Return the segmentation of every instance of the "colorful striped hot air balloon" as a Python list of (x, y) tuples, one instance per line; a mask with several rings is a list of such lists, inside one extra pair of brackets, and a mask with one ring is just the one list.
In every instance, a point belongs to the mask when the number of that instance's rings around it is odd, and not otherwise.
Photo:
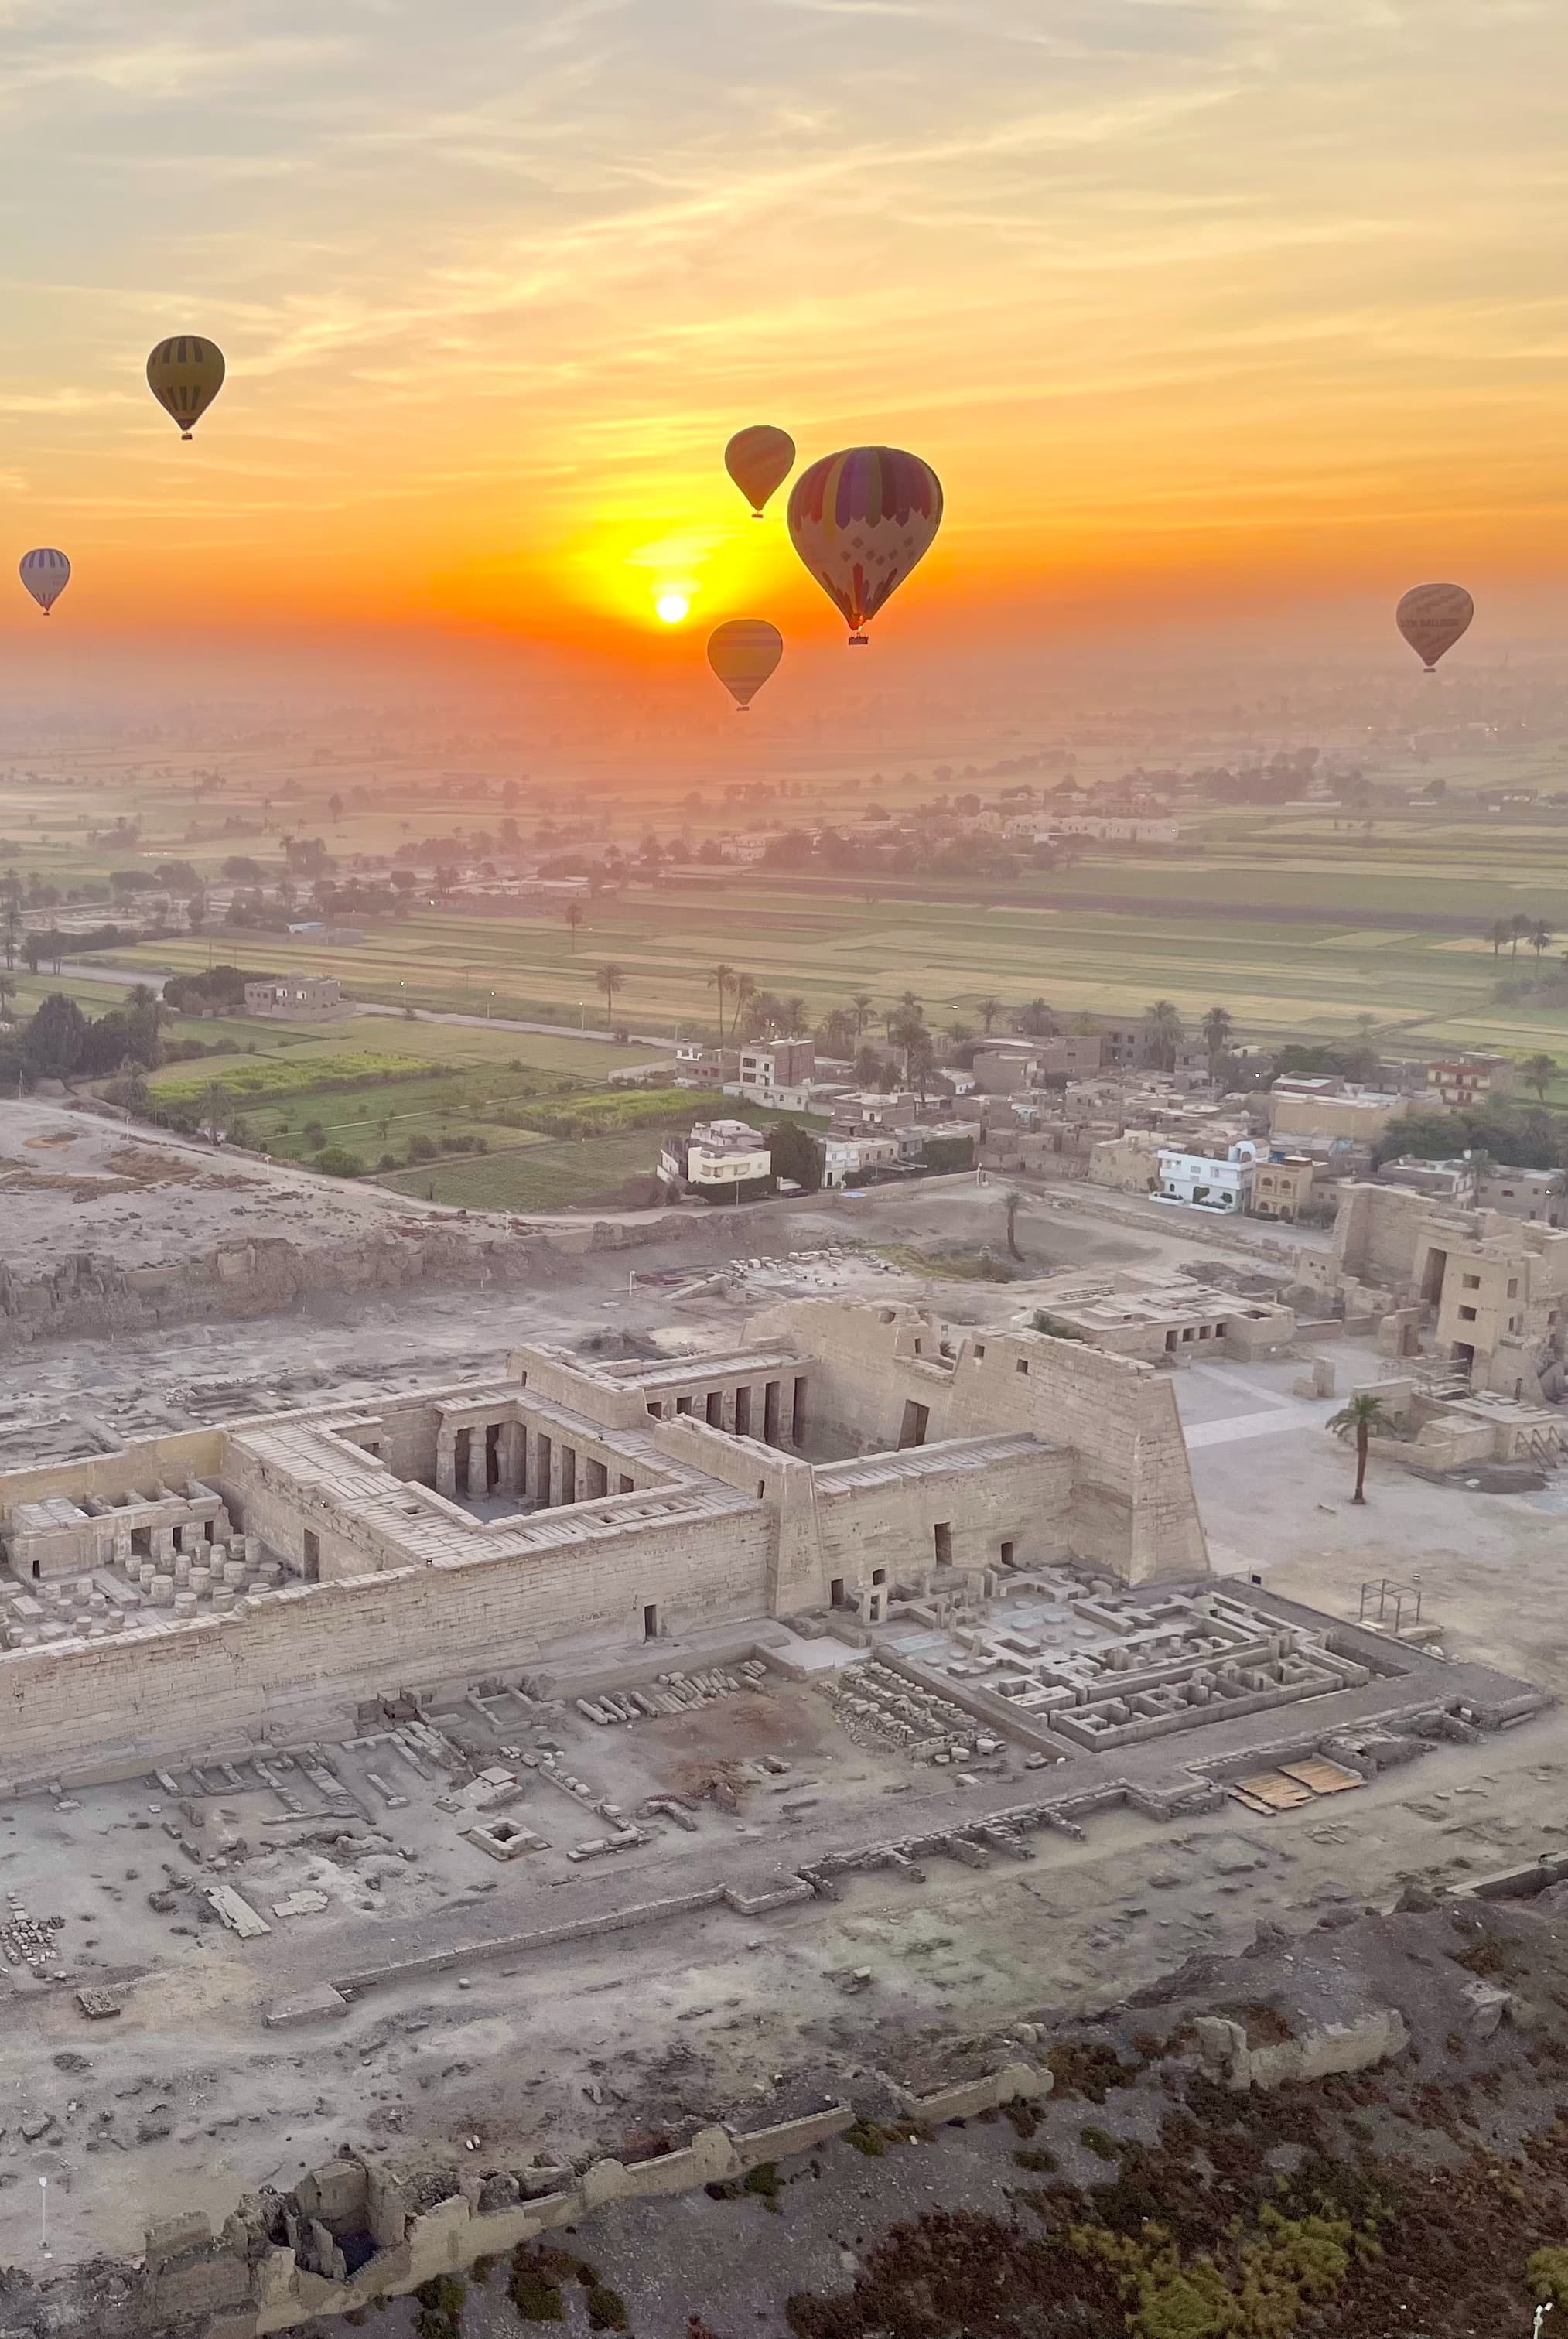
[(1422, 659), (1427, 674), (1435, 673), (1438, 660), (1461, 638), (1472, 622), (1475, 607), (1468, 590), (1450, 584), (1435, 583), (1414, 587), (1403, 597), (1396, 609), (1396, 625), (1404, 638)]
[(790, 534), (800, 558), (851, 625), (850, 646), (865, 646), (864, 626), (881, 608), (933, 542), (943, 514), (942, 492), (937, 476), (922, 459), (899, 449), (871, 446), (843, 451), (821, 459), (800, 476), (791, 492), (787, 513)]
[(55, 548), (39, 548), (25, 553), (19, 565), (21, 581), (46, 616), (70, 580), (71, 566), (66, 555)]
[(707, 644), (708, 661), (714, 672), (736, 701), (737, 710), (745, 714), (756, 693), (776, 669), (783, 656), (784, 639), (776, 627), (765, 620), (736, 619), (719, 626)]
[(766, 503), (794, 467), (796, 449), (789, 434), (774, 426), (750, 426), (734, 434), (725, 449), (725, 465), (731, 478), (753, 507), (753, 518), (760, 520)]
[(194, 426), (222, 389), (225, 377), (225, 360), (220, 349), (210, 339), (183, 333), (163, 340), (153, 350), (147, 360), (146, 375), (151, 391), (180, 427), (183, 439), (191, 439)]

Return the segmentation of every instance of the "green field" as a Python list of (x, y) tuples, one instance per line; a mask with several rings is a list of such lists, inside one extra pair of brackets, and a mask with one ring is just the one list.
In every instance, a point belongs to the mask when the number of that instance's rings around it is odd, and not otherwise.
[[(1511, 882), (1503, 909), (1490, 888), (1467, 931), (1417, 923), (1483, 891), (1450, 872), (1442, 883), (1410, 873), (1398, 883), (1425, 902), (1395, 900), (1394, 878), (1346, 880), (1287, 867), (1261, 868), (1250, 861), (1119, 865), (1113, 877), (1090, 863), (1052, 883), (1050, 899), (912, 888), (909, 898), (865, 900), (859, 889), (733, 875), (719, 888), (697, 880), (598, 901), (574, 959), (553, 923), (421, 915), (373, 932), (360, 951), (301, 947), (291, 955), (303, 971), (334, 972), (366, 997), (399, 988), (421, 1007), (450, 1007), (465, 992), (450, 957), (458, 940), (503, 1014), (545, 1021), (575, 1019), (587, 965), (612, 958), (626, 973), (616, 1013), (632, 1030), (654, 1036), (714, 1030), (717, 999), (707, 974), (720, 962), (746, 971), (762, 989), (804, 999), (813, 1018), (863, 990), (883, 1009), (908, 988), (922, 997), (932, 1024), (970, 1021), (987, 994), (1013, 1006), (1042, 995), (1059, 1013), (1137, 1014), (1153, 998), (1169, 997), (1191, 1021), (1218, 1002), (1228, 1007), (1243, 1037), (1344, 1037), (1368, 1013), (1390, 1040), (1527, 1051), (1541, 1045), (1568, 1052), (1568, 1008), (1499, 1003), (1493, 994), (1501, 977), (1526, 975), (1536, 962), (1528, 949), (1496, 959), (1484, 939), (1485, 924), (1516, 908), (1568, 927), (1568, 877)], [(606, 1071), (648, 1049), (360, 1016), (314, 1041), (322, 1050), (359, 1046)], [(174, 944), (137, 952), (148, 966), (205, 963), (205, 948)], [(1085, 906), (1072, 893), (1091, 876), (1129, 901), (1120, 911)]]
[(627, 1181), (648, 1179), (656, 1167), (660, 1141), (656, 1131), (643, 1130), (582, 1140), (537, 1143), (515, 1151), (495, 1151), (484, 1157), (435, 1164), (389, 1174), (380, 1182), (402, 1192), (459, 1207), (544, 1213), (613, 1202)]
[[(1369, 1015), (1385, 1047), (1543, 1048), (1568, 1060), (1568, 1002), (1499, 1002), (1498, 981), (1529, 972), (1530, 952), (1496, 960), (1484, 937), (1495, 918), (1542, 917), (1554, 933), (1547, 969), (1568, 944), (1568, 809), (1544, 800), (1568, 783), (1568, 755), (1557, 739), (1477, 742), (1473, 753), (1432, 752), (1393, 739), (1365, 759), (1373, 783), (1411, 790), (1442, 778), (1449, 794), (1431, 810), (1380, 809), (1371, 821), (1319, 808), (1222, 808), (1183, 816), (1183, 839), (1169, 850), (1083, 844), (1070, 868), (947, 883), (883, 873), (800, 877), (753, 868), (638, 880), (592, 903), (576, 943), (558, 916), (429, 910), (370, 924), (359, 945), (222, 930), (113, 953), (130, 969), (195, 971), (213, 960), (334, 975), (363, 1002), (475, 1016), (463, 1026), (364, 1014), (321, 1031), (230, 1020), (174, 1029), (269, 1057), (367, 1051), (463, 1065), (496, 1063), (588, 1081), (649, 1055), (648, 1041), (715, 1030), (718, 1002), (708, 975), (722, 962), (815, 1016), (863, 991), (884, 1011), (906, 989), (920, 995), (932, 1025), (974, 1021), (986, 995), (1012, 1007), (1041, 996), (1060, 1014), (1137, 1015), (1155, 997), (1172, 999), (1190, 1023), (1223, 1003), (1243, 1039), (1345, 1039)], [(41, 755), (36, 770), (0, 777), (0, 864), (63, 884), (177, 857), (213, 877), (235, 851), (280, 873), (282, 830), (321, 834), (337, 855), (393, 852), (401, 838), (499, 818), (496, 783), (432, 772), (413, 747), (312, 753), (259, 743), (133, 766), (109, 749)], [(716, 782), (530, 782), (518, 812), (524, 832), (543, 814), (627, 846), (644, 830), (704, 835), (859, 816), (874, 796), (893, 808), (932, 793), (932, 769), (864, 774), (829, 750), (791, 776), (788, 798), (736, 808)], [(90, 1008), (113, 1002), (120, 986), (22, 977), (24, 1012), (49, 988), (69, 988)], [(1503, 782), (1539, 787), (1541, 803), (1488, 814), (1480, 792)], [(623, 1050), (572, 1033), (612, 1021), (644, 1038)], [(487, 1029), (487, 1014), (566, 1026), (556, 1037)], [(595, 972), (611, 959), (626, 972), (611, 1018)], [(133, 843), (107, 841), (104, 824), (120, 815), (141, 823)], [(1116, 766), (1109, 748), (1080, 756), (1086, 777)], [(202, 776), (221, 763), (221, 793)]]

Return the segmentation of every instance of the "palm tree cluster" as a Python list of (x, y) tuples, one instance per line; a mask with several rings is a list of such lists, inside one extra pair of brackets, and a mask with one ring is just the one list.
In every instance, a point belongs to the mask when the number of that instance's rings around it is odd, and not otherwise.
[(1511, 957), (1516, 958), (1520, 942), (1524, 941), (1539, 958), (1553, 940), (1553, 931), (1543, 920), (1518, 912), (1510, 917), (1497, 919), (1486, 932), (1495, 958), (1504, 947), (1509, 947)]

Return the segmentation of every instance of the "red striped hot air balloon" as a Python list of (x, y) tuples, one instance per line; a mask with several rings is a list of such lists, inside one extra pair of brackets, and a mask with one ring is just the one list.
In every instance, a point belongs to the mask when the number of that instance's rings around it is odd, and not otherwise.
[(789, 473), (795, 460), (795, 446), (790, 435), (775, 426), (752, 425), (732, 436), (725, 450), (725, 465), (731, 478), (753, 507), (753, 518), (760, 520), (766, 503)]
[(784, 641), (777, 628), (766, 620), (736, 619), (720, 626), (711, 637), (706, 648), (710, 667), (736, 701), (738, 712), (745, 713), (754, 696), (775, 671), (783, 656)]
[(865, 646), (864, 625), (878, 612), (929, 548), (940, 527), (943, 508), (942, 491), (936, 475), (922, 459), (899, 449), (872, 446), (843, 451), (820, 459), (799, 476), (790, 495), (786, 516), (792, 540), (802, 561), (851, 625), (850, 646)]

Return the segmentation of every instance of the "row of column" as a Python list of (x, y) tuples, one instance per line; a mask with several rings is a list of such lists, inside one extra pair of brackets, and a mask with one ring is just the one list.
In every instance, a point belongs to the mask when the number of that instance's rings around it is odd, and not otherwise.
[(441, 1429), (437, 1439), (436, 1492), (451, 1500), (507, 1499), (543, 1508), (636, 1491), (633, 1477), (618, 1473), (612, 1485), (609, 1465), (596, 1456), (584, 1454), (557, 1436), (513, 1417)]
[(663, 1400), (651, 1402), (647, 1409), (654, 1418), (692, 1417), (736, 1436), (748, 1436), (774, 1446), (793, 1447), (801, 1444), (804, 1426), (805, 1377), (802, 1375), (786, 1379), (772, 1378), (679, 1396), (671, 1405)]

